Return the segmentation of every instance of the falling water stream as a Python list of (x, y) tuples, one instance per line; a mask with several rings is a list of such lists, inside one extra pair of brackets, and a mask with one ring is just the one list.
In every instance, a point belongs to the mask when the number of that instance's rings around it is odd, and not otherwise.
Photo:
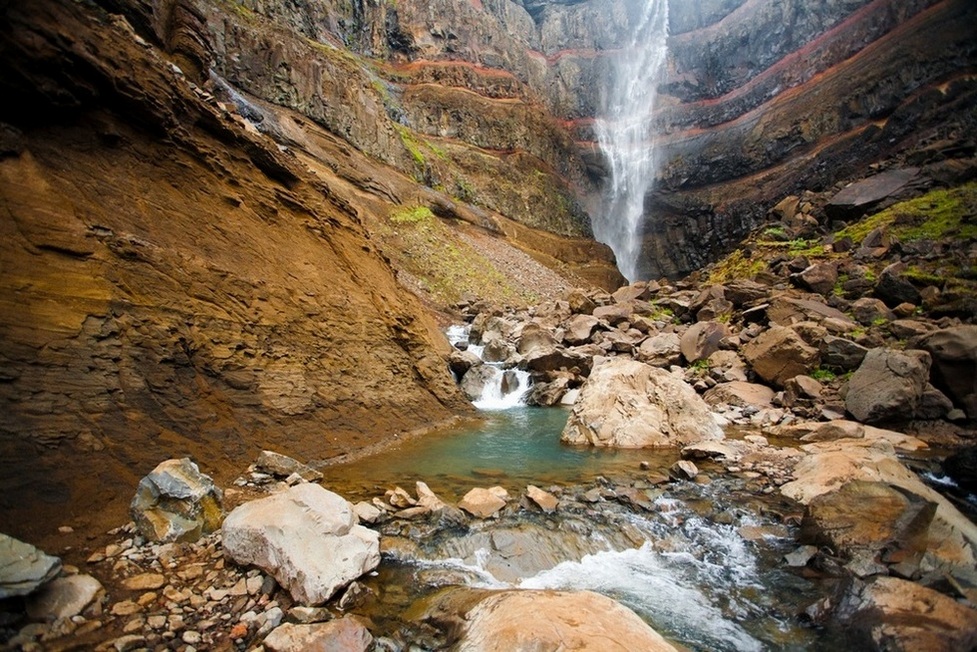
[(657, 166), (656, 154), (652, 142), (653, 132), (652, 117), (656, 104), (659, 84), (665, 69), (668, 29), (668, 0), (632, 0), (624, 4), (629, 8), (630, 33), (623, 47), (610, 58), (611, 74), (602, 96), (602, 112), (596, 124), (598, 142), (607, 161), (609, 176), (600, 213), (594, 217), (593, 226), (596, 238), (611, 247), (615, 254), (620, 271), (630, 282), (638, 279), (645, 197), (653, 183)]
[[(599, 450), (560, 445), (559, 437), (569, 412), (561, 408), (532, 408), (506, 396), (511, 405), (503, 409), (498, 401), (487, 401), (482, 422), (411, 441), (359, 462), (330, 468), (326, 485), (353, 500), (369, 500), (398, 485), (412, 491), (416, 480), (423, 480), (446, 501), (456, 504), (471, 487), (500, 485), (510, 491), (515, 505), (529, 483), (560, 493), (562, 507), (551, 516), (530, 508), (509, 510), (499, 519), (473, 520), (462, 528), (437, 526), (424, 522), (393, 523), (381, 528), (385, 552), (379, 575), (371, 581), (378, 599), (369, 615), (381, 628), (423, 638), (423, 632), (403, 618), (444, 588), (593, 590), (626, 604), (666, 637), (694, 650), (831, 650), (839, 642), (801, 624), (795, 615), (823, 595), (824, 588), (784, 569), (782, 556), (795, 548), (794, 534), (780, 523), (776, 498), (759, 496), (745, 488), (745, 480), (717, 474), (707, 484), (688, 482), (660, 485), (648, 482), (649, 474), (662, 474), (678, 457), (674, 450)], [(642, 507), (615, 498), (616, 491), (639, 491)], [(467, 330), (458, 328), (447, 333), (453, 344), (466, 340)], [(440, 649), (437, 645), (421, 642), (419, 649)]]

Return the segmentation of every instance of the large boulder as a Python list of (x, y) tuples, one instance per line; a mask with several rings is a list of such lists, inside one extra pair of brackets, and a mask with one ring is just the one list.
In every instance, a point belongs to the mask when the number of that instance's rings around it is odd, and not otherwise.
[(826, 334), (820, 341), (821, 364), (825, 367), (839, 370), (845, 372), (856, 369), (862, 362), (868, 352), (867, 348), (851, 340)]
[(909, 267), (905, 262), (899, 262), (888, 266), (881, 273), (874, 289), (875, 296), (882, 300), (888, 307), (893, 308), (905, 303), (917, 305), (923, 303), (920, 293), (910, 281), (903, 275)]
[(593, 333), (600, 323), (597, 318), (589, 314), (577, 314), (566, 321), (565, 328), (564, 339), (568, 344), (575, 345), (584, 344), (590, 342)]
[(880, 482), (898, 487), (937, 505), (935, 517), (929, 528), (926, 558), (935, 567), (972, 567), (975, 563), (974, 547), (977, 543), (977, 526), (955, 508), (950, 501), (921, 481), (919, 477), (898, 460), (893, 445), (884, 439), (843, 439), (804, 445), (801, 449), (808, 453), (793, 468), (794, 480), (783, 485), (780, 490), (784, 495), (805, 505), (810, 504), (816, 497), (839, 488), (853, 480)]
[(928, 382), (930, 365), (930, 355), (924, 351), (915, 350), (905, 351), (883, 348), (869, 350), (861, 364), (850, 379), (846, 399), (846, 409), (859, 421), (870, 423), (912, 418), (916, 414)]
[[(612, 599), (589, 591), (569, 592), (531, 590), (511, 590), (492, 593), (471, 605), (473, 599), (466, 590), (461, 596), (446, 596), (439, 604), (441, 613), (462, 611), (463, 630), (454, 648), (468, 652), (534, 652), (540, 650), (599, 650), (603, 652), (678, 652), (675, 648), (630, 610)], [(447, 607), (454, 597), (455, 607)]]
[(0, 600), (15, 596), (28, 595), (57, 576), (62, 566), (60, 559), (45, 553), (32, 545), (4, 534), (0, 534)]
[(927, 548), (929, 527), (936, 512), (937, 505), (901, 488), (880, 482), (853, 480), (838, 489), (815, 497), (807, 506), (801, 528), (801, 542), (830, 547), (838, 555), (870, 565), (885, 554), (883, 561), (890, 559), (903, 561), (912, 558), (918, 561)]
[(703, 399), (709, 404), (714, 406), (722, 404), (739, 407), (754, 407), (759, 409), (772, 407), (772, 401), (776, 393), (767, 386), (758, 384), (740, 381), (733, 381), (725, 383), (721, 383), (705, 392)]
[(203, 535), (214, 531), (220, 527), (223, 514), (222, 505), (222, 493), (210, 477), (200, 472), (198, 466), (188, 458), (165, 460), (140, 481), (130, 507), (130, 513), (141, 535), (151, 542), (193, 542)]
[(810, 346), (792, 329), (779, 326), (773, 326), (745, 346), (742, 351), (744, 357), (757, 375), (765, 381), (778, 387), (783, 387), (787, 380), (801, 374), (808, 374), (819, 365), (819, 351)]
[(240, 505), (227, 516), (222, 529), (223, 545), (227, 554), (239, 564), (256, 566), (275, 577), (279, 584), (288, 590), (295, 601), (309, 605), (321, 604), (355, 579), (377, 567), (380, 562), (378, 533), (356, 524), (352, 505), (340, 496), (314, 484), (301, 484), (268, 497)]
[(658, 367), (666, 367), (679, 364), (682, 357), (680, 337), (674, 333), (660, 333), (647, 338), (641, 343), (636, 352), (636, 356), (639, 361)]
[(600, 360), (583, 387), (562, 434), (561, 441), (571, 444), (629, 448), (683, 446), (697, 441), (723, 439), (723, 433), (706, 404), (689, 384), (663, 370), (630, 359), (615, 358)]
[(682, 354), (690, 364), (706, 358), (718, 351), (722, 340), (728, 333), (726, 326), (722, 323), (710, 321), (701, 321), (691, 326), (682, 334), (680, 344)]
[(919, 347), (929, 353), (932, 359), (931, 380), (933, 384), (944, 392), (954, 403), (965, 411), (970, 418), (977, 418), (977, 325), (964, 325), (941, 330), (925, 336), (919, 342)]
[(902, 169), (887, 171), (849, 185), (832, 197), (825, 207), (825, 212), (831, 219), (848, 220), (860, 217), (879, 204), (884, 200), (895, 195), (905, 187), (920, 171), (916, 168)]
[(952, 652), (975, 649), (977, 645), (977, 610), (960, 603), (945, 595), (922, 585), (892, 577), (877, 577), (868, 582), (852, 580), (842, 593), (833, 615), (833, 622), (844, 629), (848, 643), (855, 649), (877, 652)]
[(519, 337), (516, 350), (520, 354), (525, 356), (538, 349), (549, 349), (555, 347), (558, 343), (551, 330), (535, 322), (530, 322), (524, 326)]
[(489, 365), (480, 365), (469, 369), (462, 379), (460, 386), (465, 395), (472, 401), (476, 401), (482, 397), (487, 387), (492, 387), (500, 383), (503, 372), (496, 367)]

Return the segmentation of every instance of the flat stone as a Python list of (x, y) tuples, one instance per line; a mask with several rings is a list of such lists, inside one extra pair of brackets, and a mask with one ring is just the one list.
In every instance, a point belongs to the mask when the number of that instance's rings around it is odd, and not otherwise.
[(29, 544), (4, 534), (0, 534), (0, 599), (30, 594), (43, 584), (53, 579), (60, 572), (62, 565), (60, 558), (49, 555)]
[(559, 500), (552, 494), (541, 489), (533, 485), (528, 485), (526, 493), (527, 497), (543, 510), (546, 514), (555, 512), (559, 504)]
[(833, 219), (849, 219), (862, 216), (875, 205), (898, 192), (917, 176), (919, 171), (916, 167), (896, 170), (887, 171), (849, 185), (831, 198), (825, 208), (826, 214)]
[(163, 575), (156, 573), (143, 573), (125, 579), (122, 583), (127, 590), (136, 591), (156, 590), (164, 586), (166, 580)]
[(462, 499), (458, 505), (459, 508), (478, 518), (488, 518), (493, 516), (506, 506), (506, 501), (488, 489), (482, 488), (472, 488)]

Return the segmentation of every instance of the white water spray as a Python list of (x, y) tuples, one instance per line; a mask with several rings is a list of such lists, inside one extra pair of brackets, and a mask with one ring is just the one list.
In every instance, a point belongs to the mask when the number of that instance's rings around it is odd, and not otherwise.
[(622, 49), (613, 56), (611, 78), (602, 98), (602, 114), (596, 123), (597, 139), (609, 165), (609, 178), (601, 213), (595, 217), (593, 226), (596, 238), (611, 247), (615, 254), (620, 271), (631, 282), (637, 280), (644, 211), (644, 200), (653, 183), (657, 167), (656, 155), (651, 143), (653, 134), (651, 118), (656, 106), (658, 86), (664, 72), (667, 53), (668, 19), (668, 0), (628, 0), (627, 5), (642, 5), (630, 14), (631, 32)]

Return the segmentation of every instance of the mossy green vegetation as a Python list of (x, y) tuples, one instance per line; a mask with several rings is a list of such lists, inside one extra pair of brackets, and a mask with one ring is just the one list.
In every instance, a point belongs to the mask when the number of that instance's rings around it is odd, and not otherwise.
[(412, 207), (404, 207), (393, 212), (390, 217), (390, 221), (396, 224), (415, 224), (436, 218), (433, 212), (427, 206), (416, 206)]
[(977, 182), (954, 188), (934, 190), (918, 198), (898, 203), (837, 232), (836, 238), (848, 236), (856, 243), (860, 242), (875, 229), (884, 229), (892, 236), (903, 242), (948, 238), (977, 239)]

